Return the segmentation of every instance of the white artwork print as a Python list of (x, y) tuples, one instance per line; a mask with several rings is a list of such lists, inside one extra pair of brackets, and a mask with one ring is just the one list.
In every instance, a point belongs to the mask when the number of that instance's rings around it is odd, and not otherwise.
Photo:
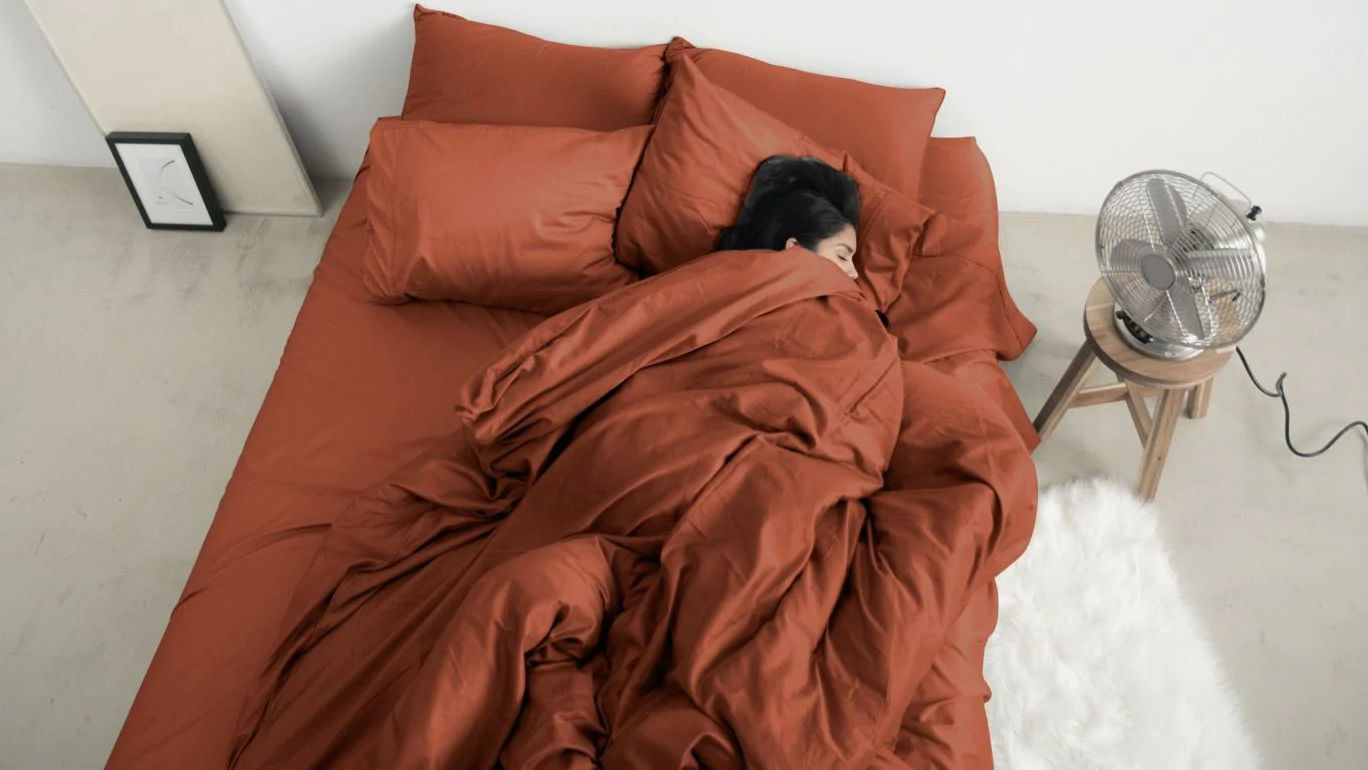
[(181, 148), (177, 145), (130, 143), (117, 143), (116, 147), (126, 171), (150, 221), (155, 224), (211, 225), (212, 221)]

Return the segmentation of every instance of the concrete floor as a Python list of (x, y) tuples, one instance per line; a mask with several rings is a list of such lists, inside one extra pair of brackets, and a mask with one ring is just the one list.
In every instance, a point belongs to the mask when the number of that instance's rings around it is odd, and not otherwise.
[[(275, 365), (340, 201), (340, 186), (322, 190), (330, 214), (322, 220), (234, 216), (222, 235), (144, 230), (116, 171), (0, 165), (0, 693), (0, 768), (90, 768), (102, 765), (181, 588)], [(1368, 540), (1368, 443), (1356, 434), (1319, 460), (1299, 460), (1282, 447), (1280, 407), (1257, 393), (1236, 364), (1219, 375), (1209, 418), (1181, 422), (1157, 500), (1185, 589), (1202, 611), (1269, 768), (1362, 768), (1368, 741), (1368, 595), (1361, 553)], [(1348, 418), (1368, 415), (1368, 323), (1360, 313), (1368, 288), (1368, 229), (1270, 225), (1271, 293), (1263, 319), (1244, 347), (1265, 381), (1289, 369), (1296, 437), (1310, 447)], [(1095, 277), (1090, 217), (1021, 214), (1004, 216), (1002, 239), (1013, 293), (1042, 333), (1022, 359), (1007, 366), (1029, 410), (1038, 408), (1080, 342), (1081, 301)], [(1140, 453), (1124, 406), (1108, 405), (1071, 413), (1037, 455), (1042, 481), (1105, 473), (1131, 479)]]

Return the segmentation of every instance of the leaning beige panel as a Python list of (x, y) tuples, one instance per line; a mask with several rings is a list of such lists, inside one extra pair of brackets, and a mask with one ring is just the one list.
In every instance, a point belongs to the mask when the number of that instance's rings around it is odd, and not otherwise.
[(191, 133), (225, 210), (248, 213), (318, 215), (320, 205), (272, 100), (255, 71), (222, 0), (127, 0), (117, 3), (92, 3), (85, 0), (26, 0), (29, 7), (73, 83), (103, 131), (186, 131)]

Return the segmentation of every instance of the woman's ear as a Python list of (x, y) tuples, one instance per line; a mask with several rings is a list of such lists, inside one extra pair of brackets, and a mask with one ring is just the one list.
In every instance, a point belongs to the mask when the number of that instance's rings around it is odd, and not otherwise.
[(796, 238), (791, 237), (786, 240), (784, 245), (785, 249), (792, 248), (798, 244)]

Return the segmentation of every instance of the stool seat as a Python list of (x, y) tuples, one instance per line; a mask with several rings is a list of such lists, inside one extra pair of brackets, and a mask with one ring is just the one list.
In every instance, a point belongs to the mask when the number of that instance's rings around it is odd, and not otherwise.
[(1089, 292), (1084, 313), (1084, 336), (1092, 346), (1094, 355), (1123, 380), (1158, 388), (1192, 387), (1208, 380), (1222, 369), (1234, 349), (1209, 349), (1190, 359), (1180, 360), (1161, 359), (1146, 355), (1127, 343), (1116, 326), (1114, 301), (1106, 281), (1099, 279)]
[[(1107, 283), (1100, 278), (1092, 287), (1085, 304), (1083, 322), (1085, 341), (1035, 419), (1034, 425), (1043, 442), (1069, 409), (1125, 400), (1144, 450), (1136, 491), (1147, 500), (1155, 495), (1183, 399), (1187, 397), (1187, 416), (1193, 420), (1204, 417), (1208, 408), (1213, 378), (1230, 358), (1234, 348), (1211, 349), (1186, 360), (1162, 359), (1146, 355), (1126, 343), (1116, 326), (1114, 302)], [(1099, 360), (1117, 376), (1117, 382), (1090, 387), (1083, 386)], [(1146, 399), (1152, 396), (1158, 396), (1157, 408), (1152, 414)]]

